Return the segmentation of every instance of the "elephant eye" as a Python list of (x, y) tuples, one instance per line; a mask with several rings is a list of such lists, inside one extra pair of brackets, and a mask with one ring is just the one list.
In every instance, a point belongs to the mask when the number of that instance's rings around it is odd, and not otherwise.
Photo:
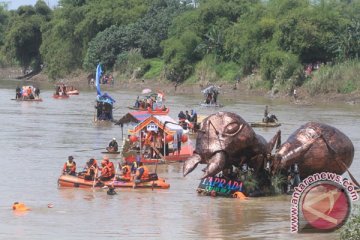
[(229, 135), (233, 135), (238, 132), (238, 131), (240, 127), (239, 123), (235, 122), (229, 124), (225, 127), (224, 134)]

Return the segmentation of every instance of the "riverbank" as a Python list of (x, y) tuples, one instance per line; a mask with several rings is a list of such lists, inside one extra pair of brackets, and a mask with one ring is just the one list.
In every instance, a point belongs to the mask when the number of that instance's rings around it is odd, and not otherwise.
[[(312, 98), (304, 87), (297, 88), (297, 98), (295, 101), (294, 97), (289, 94), (279, 93), (273, 94), (271, 90), (258, 88), (254, 89), (254, 88), (251, 89), (249, 84), (245, 79), (236, 84), (224, 82), (217, 82), (216, 85), (220, 87), (220, 94), (228, 99), (232, 99), (239, 98), (243, 96), (263, 96), (269, 99), (276, 99), (284, 101), (288, 101), (300, 105), (310, 105), (320, 103), (325, 104), (340, 103), (344, 103), (352, 105), (360, 104), (360, 92), (356, 92), (348, 94), (331, 93), (323, 94), (319, 94)], [(201, 89), (205, 88), (207, 84), (195, 83), (190, 84), (188, 83), (178, 84), (164, 80), (135, 79), (127, 80), (118, 80), (118, 76), (114, 75), (115, 83), (111, 88), (115, 90), (130, 90), (142, 92), (140, 91), (145, 88), (150, 88), (155, 91), (158, 90), (162, 90), (167, 95), (200, 94)], [(79, 71), (74, 73), (65, 79), (56, 80), (58, 82), (62, 82), (73, 85), (80, 89), (88, 87), (88, 73)], [(7, 79), (13, 79), (20, 75), (21, 75), (21, 70), (14, 68), (9, 68), (0, 70), (0, 78)], [(29, 81), (42, 83), (49, 82), (48, 78), (43, 72), (29, 79)]]

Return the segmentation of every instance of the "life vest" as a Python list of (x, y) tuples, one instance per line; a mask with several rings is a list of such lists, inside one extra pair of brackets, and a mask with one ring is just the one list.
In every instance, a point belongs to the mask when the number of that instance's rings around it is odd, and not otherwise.
[(125, 165), (127, 166), (122, 167), (123, 178), (125, 179), (129, 179), (130, 181), (131, 177), (131, 172), (129, 166)]
[(76, 163), (74, 161), (70, 163), (68, 160), (65, 164), (64, 169), (66, 172), (75, 172), (76, 170)]
[(16, 211), (26, 211), (31, 210), (31, 209), (27, 207), (24, 203), (16, 202), (15, 202), (12, 207), (13, 210)]
[(108, 164), (101, 169), (101, 176), (104, 177), (111, 177), (115, 175), (115, 170), (114, 166), (112, 162), (109, 162)]
[(140, 175), (140, 171), (138, 171), (142, 168), (144, 171), (142, 175), (141, 174), (141, 179), (148, 179), (149, 177), (149, 171), (147, 167), (145, 166), (140, 166), (137, 170), (136, 175), (138, 176)]
[(111, 171), (108, 166), (106, 166), (102, 168), (101, 171), (101, 176), (104, 177), (111, 177)]

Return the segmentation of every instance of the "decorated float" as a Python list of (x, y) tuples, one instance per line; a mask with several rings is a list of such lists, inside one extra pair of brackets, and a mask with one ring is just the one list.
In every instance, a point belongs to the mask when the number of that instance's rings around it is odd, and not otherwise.
[(94, 123), (99, 124), (107, 124), (113, 122), (113, 105), (116, 101), (108, 94), (106, 93), (102, 94), (100, 87), (99, 79), (100, 79), (102, 72), (101, 66), (100, 63), (97, 67), (96, 72), (96, 81), (95, 86), (96, 84), (97, 93), (95, 109), (96, 109), (94, 119)]
[(167, 115), (161, 115), (151, 114), (147, 111), (135, 111), (127, 114), (116, 123), (116, 125), (120, 125), (123, 129), (123, 125), (131, 123), (136, 124), (133, 128), (129, 129), (129, 134), (123, 145), (122, 152), (125, 161), (128, 162), (141, 161), (145, 163), (162, 163), (176, 161), (183, 161), (192, 155), (193, 149), (187, 134), (184, 134), (183, 128), (173, 119)]
[(311, 122), (304, 124), (292, 133), (286, 141), (281, 144), (281, 133), (279, 130), (268, 143), (261, 135), (255, 133), (251, 126), (237, 114), (229, 112), (219, 112), (209, 116), (204, 120), (196, 139), (196, 148), (193, 156), (185, 160), (183, 171), (184, 176), (190, 173), (200, 164), (206, 164), (202, 178), (203, 180), (211, 177), (215, 177), (234, 168), (245, 169), (247, 174), (244, 184), (252, 184), (251, 188), (246, 189), (246, 193), (251, 196), (259, 196), (277, 193), (290, 193), (301, 180), (318, 173), (327, 172), (340, 175), (347, 172), (357, 186), (349, 170), (354, 157), (354, 147), (352, 142), (344, 133), (332, 126), (323, 123)]
[(219, 91), (219, 87), (214, 85), (211, 85), (202, 90), (201, 91), (203, 94), (205, 98), (204, 102), (200, 104), (201, 106), (206, 107), (223, 107), (223, 105), (218, 103), (218, 96), (220, 92)]
[(147, 111), (151, 114), (158, 115), (166, 115), (168, 114), (170, 110), (169, 108), (165, 106), (165, 96), (163, 92), (159, 90), (157, 93), (152, 93), (150, 92), (153, 90), (149, 89), (144, 89), (141, 94), (147, 93), (151, 93), (150, 95), (141, 98), (138, 96), (135, 102), (134, 106), (128, 108), (133, 110), (142, 111)]
[(40, 89), (35, 87), (31, 85), (26, 85), (28, 86), (17, 87), (16, 90), (16, 95), (15, 99), (11, 99), (11, 100), (22, 101), (37, 102), (41, 102), (42, 100), (39, 95), (40, 95)]

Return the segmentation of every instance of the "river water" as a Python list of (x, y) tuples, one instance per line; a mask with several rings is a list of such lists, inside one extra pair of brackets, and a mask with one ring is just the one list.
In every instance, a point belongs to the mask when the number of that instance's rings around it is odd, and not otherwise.
[[(127, 238), (140, 239), (287, 239), (338, 239), (338, 233), (316, 234), (290, 234), (290, 196), (255, 198), (244, 201), (232, 199), (198, 196), (196, 191), (201, 173), (201, 166), (186, 177), (182, 177), (182, 164), (158, 165), (157, 173), (172, 185), (168, 190), (117, 189), (117, 195), (109, 196), (103, 188), (98, 190), (70, 189), (58, 188), (57, 180), (68, 155), (73, 155), (80, 170), (91, 156), (101, 160), (102, 155), (99, 150), (89, 149), (105, 147), (114, 136), (121, 142), (121, 128), (117, 126), (96, 126), (92, 123), (96, 93), (94, 89), (85, 89), (77, 96), (72, 96), (66, 100), (52, 99), (53, 90), (49, 85), (43, 88), (41, 94), (44, 102), (18, 102), (9, 100), (15, 97), (15, 87), (19, 82), (0, 81), (0, 100), (3, 104), (0, 112), (1, 144), (0, 152), (2, 164), (0, 192), (0, 239), (123, 239)], [(355, 147), (355, 158), (350, 169), (356, 178), (360, 178), (359, 154), (360, 140), (358, 133), (360, 122), (360, 107), (356, 105), (339, 104), (328, 106), (317, 105), (303, 106), (261, 98), (242, 98), (222, 100), (225, 105), (221, 110), (235, 112), (248, 121), (257, 121), (261, 119), (265, 105), (269, 105), (270, 113), (275, 113), (282, 124), (281, 128), (283, 141), (301, 125), (309, 121), (319, 121), (335, 126), (349, 136)], [(175, 118), (180, 110), (196, 109), (199, 115), (207, 115), (218, 110), (202, 108), (198, 105), (202, 97), (199, 92), (197, 96), (189, 95), (166, 96), (171, 116)], [(132, 106), (138, 93), (129, 91), (109, 91), (110, 95), (116, 99), (114, 115), (117, 120), (129, 111), (126, 106)], [(17, 214), (10, 209), (14, 201), (23, 202), (33, 210), (22, 214)], [(278, 129), (258, 129), (254, 130), (269, 140)], [(53, 208), (46, 207), (49, 203), (54, 204)], [(225, 94), (219, 96), (219, 102)]]

